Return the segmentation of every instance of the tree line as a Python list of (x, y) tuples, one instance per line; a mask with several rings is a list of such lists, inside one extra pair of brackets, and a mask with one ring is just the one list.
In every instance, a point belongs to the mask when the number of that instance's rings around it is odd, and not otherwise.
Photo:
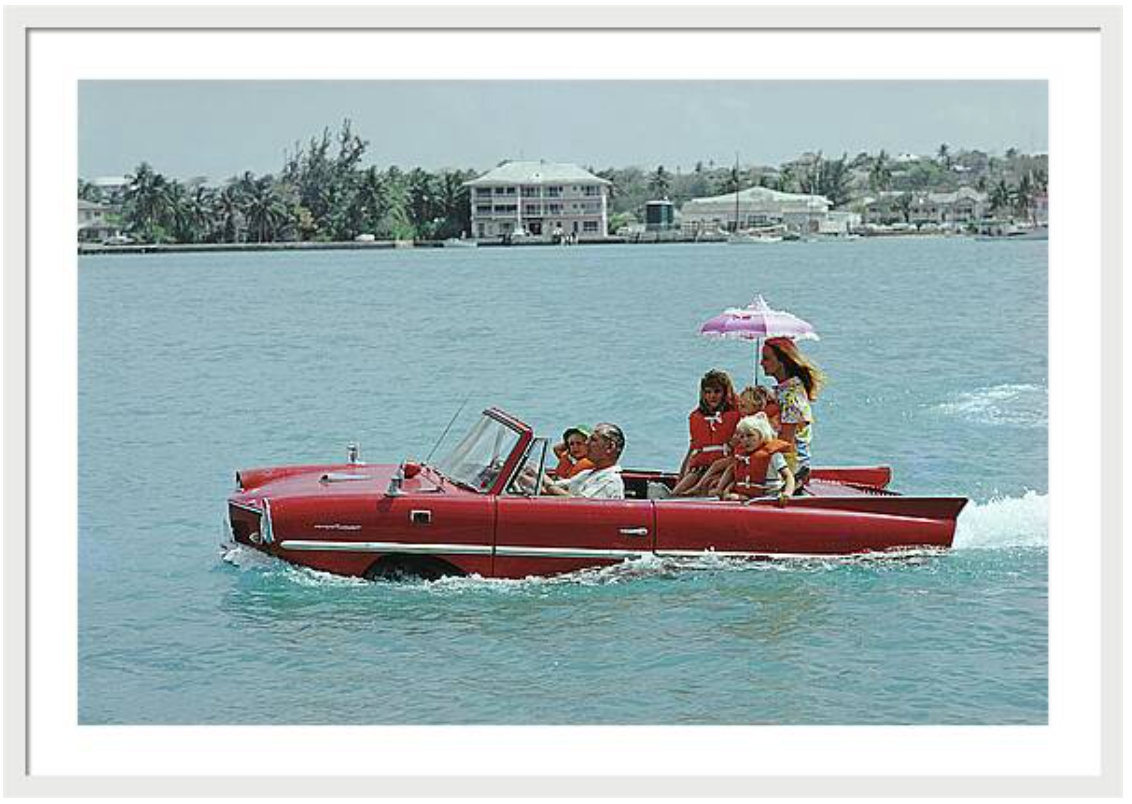
[(380, 239), (440, 239), (457, 236), (471, 228), (468, 190), (462, 184), (480, 174), (473, 170), (456, 170), (431, 173), (418, 168), (405, 172), (394, 165), (384, 170), (360, 165), (369, 143), (354, 133), (347, 119), (334, 137), (328, 128), (286, 157), (280, 173), (258, 176), (248, 170), (219, 188), (169, 179), (144, 161), (129, 176), (120, 197), (106, 199), (95, 184), (79, 179), (79, 197), (89, 201), (119, 204), (122, 231), (143, 242), (208, 243), (351, 240), (364, 233)]
[(671, 171), (663, 164), (650, 172), (637, 167), (593, 171), (613, 184), (611, 231), (638, 218), (646, 201), (665, 197), (679, 207), (694, 198), (732, 194), (738, 189), (759, 186), (782, 192), (822, 195), (830, 200), (832, 208), (861, 210), (865, 198), (887, 192), (898, 194), (896, 205), (910, 210), (916, 192), (950, 192), (966, 185), (988, 195), (988, 204), (995, 213), (1028, 214), (1038, 195), (1047, 191), (1048, 158), (1043, 155), (1026, 155), (1011, 147), (1003, 156), (993, 156), (977, 150), (954, 150), (942, 143), (935, 155), (908, 161), (899, 160), (882, 149), (875, 154), (861, 152), (851, 158), (846, 152), (836, 158), (826, 158), (820, 150), (777, 166), (744, 166), (697, 162), (689, 172)]
[[(143, 161), (129, 176), (121, 197), (105, 198), (97, 186), (79, 179), (79, 198), (120, 205), (120, 226), (126, 233), (143, 242), (208, 243), (302, 241), (347, 241), (367, 233), (378, 239), (441, 239), (471, 232), (469, 192), (464, 183), (480, 175), (477, 170), (405, 171), (394, 165), (383, 170), (361, 165), (370, 143), (355, 134), (348, 118), (334, 135), (329, 128), (285, 156), (280, 172), (258, 176), (248, 170), (219, 187), (170, 179)], [(639, 218), (647, 200), (666, 198), (678, 206), (693, 198), (734, 193), (739, 188), (762, 186), (778, 191), (824, 195), (835, 208), (851, 208), (869, 194), (896, 191), (908, 196), (917, 191), (949, 191), (966, 184), (988, 194), (991, 209), (1023, 215), (1046, 188), (1047, 159), (1010, 149), (1000, 158), (974, 150), (954, 151), (944, 143), (935, 155), (909, 162), (896, 160), (884, 151), (827, 159), (819, 150), (778, 166), (744, 166), (697, 162), (689, 172), (660, 165), (652, 172), (638, 167), (587, 169), (610, 182), (610, 231)]]

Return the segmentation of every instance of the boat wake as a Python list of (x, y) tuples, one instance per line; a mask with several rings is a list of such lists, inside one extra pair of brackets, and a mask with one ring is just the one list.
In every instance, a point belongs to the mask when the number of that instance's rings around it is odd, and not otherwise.
[[(407, 581), (381, 586), (411, 592), (427, 592), (447, 595), (488, 591), (500, 594), (527, 594), (533, 589), (551, 589), (561, 586), (607, 586), (649, 579), (672, 577), (689, 572), (735, 570), (783, 572), (821, 572), (849, 565), (865, 564), (875, 566), (885, 562), (896, 562), (900, 565), (931, 560), (947, 552), (934, 549), (924, 549), (850, 556), (795, 557), (753, 561), (748, 559), (707, 554), (691, 557), (643, 556), (606, 567), (582, 570), (556, 576), (515, 579), (490, 579), (477, 576), (444, 578), (434, 581)], [(953, 546), (954, 550), (1004, 549), (1046, 547), (1048, 543), (1048, 495), (1028, 490), (1022, 497), (995, 498), (982, 503), (971, 502), (959, 517)], [(221, 543), (221, 560), (239, 569), (279, 578), (286, 582), (305, 587), (372, 587), (371, 583), (359, 578), (344, 577), (287, 563), (252, 548), (230, 542)]]
[(977, 424), (1002, 425), (1026, 428), (1043, 428), (1048, 426), (1048, 393), (1045, 387), (1029, 384), (1002, 384), (957, 394), (945, 402), (932, 406), (931, 410), (941, 415), (954, 417)]
[(959, 516), (952, 549), (999, 549), (1023, 547), (1048, 547), (1048, 494), (1040, 494), (1034, 491), (1028, 491), (1021, 497), (994, 498), (982, 503), (971, 502)]
[(284, 561), (247, 546), (231, 542), (225, 542), (220, 545), (220, 560), (241, 570), (258, 573), (268, 576), (278, 576), (297, 585), (310, 587), (370, 585), (367, 581), (361, 578), (341, 576), (305, 567), (290, 564)]

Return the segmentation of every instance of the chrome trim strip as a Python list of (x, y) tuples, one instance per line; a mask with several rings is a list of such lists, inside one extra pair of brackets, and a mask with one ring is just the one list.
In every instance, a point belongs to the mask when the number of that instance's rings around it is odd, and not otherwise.
[(496, 555), (510, 557), (576, 558), (606, 558), (619, 559), (634, 558), (649, 554), (650, 550), (623, 550), (580, 548), (553, 547), (500, 546), (496, 548)]
[(756, 557), (779, 558), (831, 558), (844, 557), (850, 554), (814, 554), (758, 551), (722, 551), (711, 549), (701, 550), (656, 550), (655, 554), (659, 557), (675, 557), (679, 558), (690, 557), (716, 556), (724, 558), (747, 558)]
[(310, 540), (285, 540), (278, 545), (282, 550), (301, 551), (375, 552), (380, 553), (393, 552), (415, 554), (447, 554), (490, 555), (493, 551), (491, 545), (465, 544), (420, 544), (396, 542), (349, 542)]
[(258, 516), (262, 514), (261, 509), (250, 505), (229, 500), (229, 505), (245, 511), (253, 513)]
[[(679, 550), (642, 550), (523, 546), (510, 545), (496, 547), (493, 552), (500, 557), (629, 559), (654, 553), (659, 557), (687, 558), (692, 557), (717, 556), (723, 558), (753, 558), (757, 557), (791, 559), (817, 559), (845, 557), (841, 554), (813, 554), (757, 551)], [(298, 552), (320, 551), (335, 552), (357, 552), (453, 555), (492, 555), (493, 549), (490, 545), (474, 544), (419, 544), (399, 542), (351, 542), (308, 540), (285, 540), (279, 544), (280, 549)]]
[(263, 510), (260, 523), (261, 527), (261, 536), (265, 544), (270, 544), (274, 542), (274, 538), (271, 511), (269, 499), (265, 497), (262, 501), (263, 503)]

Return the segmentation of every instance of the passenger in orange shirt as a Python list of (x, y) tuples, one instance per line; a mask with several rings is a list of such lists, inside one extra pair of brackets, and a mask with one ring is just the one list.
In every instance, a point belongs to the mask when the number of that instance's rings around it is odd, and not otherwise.
[[(773, 427), (777, 428), (778, 408), (773, 392), (768, 386), (746, 386), (737, 396), (736, 405), (740, 419), (761, 412), (766, 414)], [(728, 445), (729, 449), (727, 455), (714, 461), (693, 489), (687, 492), (688, 496), (706, 496), (710, 494), (721, 496), (722, 486), (721, 480), (727, 470), (735, 465), (735, 453), (738, 446), (738, 433), (731, 437)]]
[(722, 370), (712, 369), (701, 378), (699, 404), (689, 415), (689, 427), (690, 441), (688, 450), (679, 470), (677, 482), (672, 491), (673, 497), (693, 493), (711, 466), (719, 459), (729, 455), (729, 443), (739, 418), (733, 384), (728, 374)]
[(564, 430), (562, 442), (553, 446), (554, 454), (560, 459), (554, 474), (560, 479), (568, 479), (582, 471), (594, 468), (594, 464), (588, 457), (588, 441), (590, 434), (589, 428), (583, 425), (578, 425)]

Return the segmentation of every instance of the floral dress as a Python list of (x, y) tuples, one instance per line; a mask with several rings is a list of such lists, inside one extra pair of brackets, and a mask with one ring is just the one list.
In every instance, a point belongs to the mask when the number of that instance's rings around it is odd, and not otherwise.
[(810, 466), (812, 429), (813, 418), (810, 400), (802, 380), (797, 377), (791, 377), (778, 385), (775, 390), (780, 412), (780, 421), (782, 425), (795, 424), (794, 443), (795, 453), (791, 468), (795, 470)]

